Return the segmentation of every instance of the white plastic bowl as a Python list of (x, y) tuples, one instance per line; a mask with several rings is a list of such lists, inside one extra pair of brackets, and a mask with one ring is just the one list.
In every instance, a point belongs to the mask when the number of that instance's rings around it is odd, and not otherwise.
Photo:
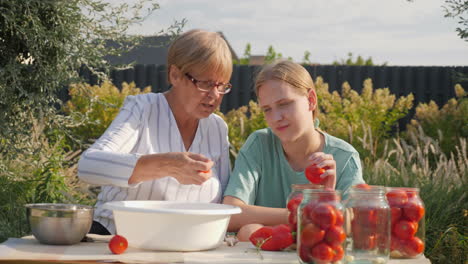
[(130, 246), (143, 249), (166, 251), (195, 251), (212, 249), (218, 247), (224, 238), (231, 215), (241, 213), (241, 208), (229, 205), (209, 203), (194, 203), (171, 201), (120, 201), (116, 202), (108, 202), (102, 207), (113, 211), (116, 228), (118, 234), (124, 236), (128, 241)]

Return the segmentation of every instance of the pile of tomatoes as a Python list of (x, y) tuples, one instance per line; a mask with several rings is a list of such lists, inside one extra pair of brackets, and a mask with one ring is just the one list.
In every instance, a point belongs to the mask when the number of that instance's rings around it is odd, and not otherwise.
[(392, 257), (415, 257), (421, 254), (424, 250), (424, 241), (416, 235), (424, 217), (425, 211), (422, 201), (414, 190), (402, 188), (393, 188), (386, 194), (391, 210), (391, 234), (392, 232), (390, 249)]
[(346, 237), (343, 227), (344, 221), (342, 209), (337, 205), (338, 197), (332, 193), (320, 193), (318, 200), (312, 200), (300, 209), (300, 215), (301, 219), (300, 223), (301, 227), (298, 231), (299, 251), (299, 256), (302, 262), (333, 262), (341, 260), (344, 255), (343, 243)]

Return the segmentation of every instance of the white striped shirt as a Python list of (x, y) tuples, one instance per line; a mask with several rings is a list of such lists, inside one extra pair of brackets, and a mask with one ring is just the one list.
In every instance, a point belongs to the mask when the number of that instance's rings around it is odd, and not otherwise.
[(230, 171), (229, 152), (229, 144), (226, 124), (222, 118), (214, 114), (199, 121), (195, 137), (188, 151), (201, 154), (212, 160), (215, 164), (212, 170), (212, 177), (201, 185), (183, 185), (170, 175), (166, 177), (129, 186), (128, 181), (139, 157), (146, 154), (176, 152), (185, 152), (186, 150), (171, 109), (164, 95), (150, 93), (127, 97), (118, 115), (102, 136), (87, 150), (82, 154), (78, 166), (78, 175), (80, 179), (88, 183), (102, 186), (96, 205), (94, 220), (99, 222), (115, 235), (115, 227), (112, 212), (101, 208), (104, 203), (110, 201), (135, 200), (167, 200), (213, 202), (219, 203), (228, 181)]

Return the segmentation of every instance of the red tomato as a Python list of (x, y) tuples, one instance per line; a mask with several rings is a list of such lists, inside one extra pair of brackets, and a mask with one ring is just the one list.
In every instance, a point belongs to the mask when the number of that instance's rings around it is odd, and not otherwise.
[(381, 250), (385, 250), (389, 247), (390, 243), (390, 239), (387, 234), (376, 234), (376, 239), (377, 247)]
[(402, 212), (401, 208), (395, 207), (391, 207), (391, 222), (392, 226), (398, 221), (400, 220), (402, 213)]
[(287, 209), (291, 212), (292, 212), (296, 213), (297, 209), (297, 208), (302, 201), (303, 197), (302, 193), (298, 194), (289, 200), (288, 204), (287, 205)]
[(410, 257), (414, 257), (420, 254), (424, 251), (424, 242), (420, 239), (417, 237), (413, 237), (408, 240), (404, 241), (402, 252), (405, 254)]
[(327, 231), (324, 238), (325, 242), (326, 242), (333, 247), (334, 246), (339, 246), (345, 240), (346, 236), (344, 229), (342, 227), (338, 226), (334, 225), (336, 226), (331, 226)]
[(128, 242), (126, 238), (122, 236), (118, 235), (116, 235), (112, 237), (108, 245), (111, 252), (115, 254), (122, 254), (128, 247)]
[(288, 247), (294, 242), (290, 228), (286, 224), (282, 224), (273, 227), (267, 226), (261, 228), (254, 232), (249, 238), (253, 245), (259, 247), (263, 250), (274, 251), (278, 251)]
[(322, 181), (323, 183), (325, 179), (322, 179), (320, 176), (326, 171), (322, 168), (318, 168), (315, 164), (312, 165), (308, 166), (305, 171), (305, 175), (308, 180), (312, 183), (317, 184), (322, 184)]
[(392, 190), (386, 194), (388, 202), (391, 207), (398, 207), (402, 208), (406, 203), (408, 201), (408, 197), (406, 192), (403, 190), (397, 189), (393, 189), (395, 190)]
[(400, 239), (394, 235), (392, 233), (391, 237), (391, 241), (390, 248), (391, 251), (396, 250), (401, 251), (402, 247), (403, 249), (404, 240)]
[(314, 223), (325, 229), (336, 224), (336, 212), (334, 207), (328, 204), (324, 204), (322, 203), (314, 207), (311, 213), (310, 217)]
[(301, 244), (301, 245), (299, 249), (299, 256), (302, 261), (307, 263), (312, 261), (311, 257), (310, 248)]
[(396, 223), (395, 224), (393, 228), (393, 232), (396, 236), (397, 237), (401, 239), (409, 239), (414, 236), (417, 230), (417, 227), (415, 222), (405, 220), (401, 220)]
[(358, 233), (354, 234), (353, 232), (353, 244), (354, 248), (364, 250), (371, 250), (375, 248), (376, 244), (376, 239), (375, 235), (362, 235)]
[(336, 216), (336, 220), (335, 225), (340, 226), (342, 226), (344, 223), (344, 218), (343, 214), (340, 210), (336, 209), (335, 210)]
[(258, 247), (262, 247), (266, 242), (264, 242), (268, 239), (271, 239), (273, 231), (273, 228), (270, 226), (265, 226), (261, 228), (260, 228), (250, 235), (249, 239), (254, 246)]
[(371, 228), (375, 228), (376, 224), (377, 224), (377, 214), (375, 210), (374, 209), (366, 208), (362, 207), (362, 208), (355, 207), (357, 208), (354, 208), (355, 217), (357, 222), (362, 225)]
[(295, 213), (289, 213), (288, 220), (288, 224), (289, 222), (290, 228), (294, 231), (298, 230), (297, 229), (297, 214)]
[(406, 190), (406, 192), (409, 200), (410, 199), (417, 197), (417, 192), (412, 190)]
[(312, 248), (312, 256), (313, 260), (326, 261), (330, 261), (333, 259), (334, 255), (333, 249), (328, 245), (327, 244), (322, 242), (318, 244)]
[(336, 246), (332, 246), (333, 254), (334, 252), (332, 261), (334, 262), (338, 261), (342, 259), (344, 255), (344, 250), (342, 246), (340, 245)]
[(417, 222), (422, 219), (423, 215), (424, 217), (425, 210), (421, 203), (413, 200), (405, 204), (405, 205), (403, 209), (403, 213), (406, 218), (412, 221)]
[(354, 185), (354, 187), (359, 189), (370, 190), (371, 188), (369, 185), (364, 183), (365, 184), (360, 184)]
[(326, 232), (322, 229), (311, 223), (306, 225), (302, 228), (300, 240), (301, 244), (307, 247), (311, 247), (323, 240), (324, 237)]

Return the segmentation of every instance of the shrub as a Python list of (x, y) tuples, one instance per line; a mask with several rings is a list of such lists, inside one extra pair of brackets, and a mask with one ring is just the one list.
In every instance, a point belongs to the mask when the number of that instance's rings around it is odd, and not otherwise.
[[(318, 77), (316, 81), (316, 87), (319, 100), (318, 104), (321, 113), (319, 117), (320, 121), (320, 127), (331, 134), (347, 141), (355, 147), (361, 154), (363, 158), (375, 156), (377, 153), (382, 151), (380, 141), (390, 136), (392, 130), (397, 124), (398, 120), (404, 117), (412, 107), (413, 95), (403, 96), (397, 99), (395, 95), (391, 94), (388, 88), (378, 89), (373, 89), (372, 81), (368, 79), (364, 81), (362, 91), (360, 95), (352, 89), (346, 81), (342, 87), (341, 95), (335, 91), (330, 93), (328, 89), (328, 84), (324, 83), (322, 78)], [(369, 135), (373, 136), (370, 139), (365, 137)]]
[(142, 90), (136, 87), (134, 82), (128, 84), (124, 82), (121, 91), (110, 82), (106, 81), (100, 86), (96, 85), (92, 86), (85, 83), (71, 84), (69, 92), (71, 98), (66, 104), (64, 108), (65, 113), (72, 117), (77, 125), (73, 130), (75, 137), (83, 141), (88, 141), (100, 137), (104, 132), (116, 116), (119, 110), (122, 106), (126, 96), (152, 92), (150, 85)]
[(445, 154), (449, 155), (451, 152), (455, 151), (455, 147), (459, 138), (468, 138), (468, 101), (467, 94), (461, 85), (457, 84), (454, 89), (455, 89), (456, 98), (451, 99), (440, 109), (434, 101), (430, 101), (429, 103), (422, 103), (417, 106), (415, 116), (407, 127), (407, 130), (413, 132), (420, 126), (421, 126), (426, 134), (435, 139), (437, 139)]

